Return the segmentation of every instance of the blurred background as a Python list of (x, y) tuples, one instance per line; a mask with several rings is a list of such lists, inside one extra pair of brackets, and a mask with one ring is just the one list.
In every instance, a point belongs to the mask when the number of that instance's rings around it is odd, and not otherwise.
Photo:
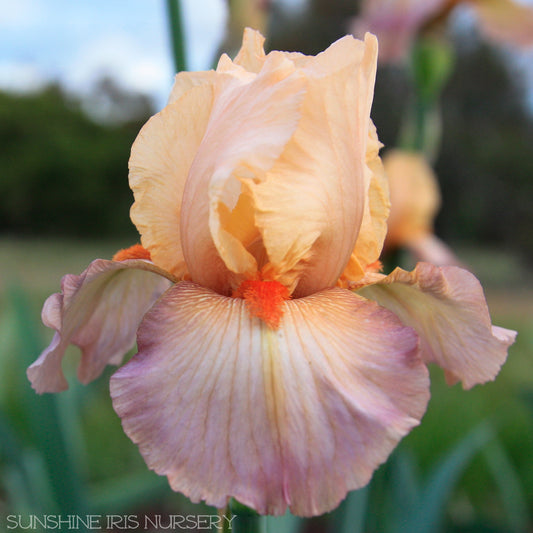
[[(392, 0), (214, 0), (184, 0), (180, 3), (182, 31), (173, 42), (168, 2), (161, 0), (119, 2), (51, 0), (0, 1), (0, 530), (8, 515), (92, 512), (141, 515), (210, 512), (169, 491), (166, 481), (148, 472), (135, 447), (123, 434), (107, 393), (109, 373), (86, 388), (72, 380), (69, 392), (39, 398), (26, 382), (25, 369), (49, 342), (53, 334), (40, 324), (40, 308), (48, 295), (59, 290), (61, 275), (82, 272), (94, 257), (110, 258), (115, 251), (139, 240), (128, 214), (133, 199), (126, 180), (130, 146), (146, 120), (165, 105), (177, 67), (203, 71), (212, 67), (222, 51), (236, 54), (245, 24), (258, 28), (267, 36), (266, 49), (292, 50), (314, 55), (347, 33), (377, 28), (368, 4), (379, 5), (378, 16), (394, 13)], [(424, 422), (403, 441), (389, 462), (377, 472), (369, 488), (353, 494), (334, 515), (310, 520), (270, 520), (269, 531), (365, 532), (520, 532), (533, 531), (533, 283), (530, 275), (533, 256), (533, 48), (487, 31), (475, 6), (489, 0), (444, 2), (448, 8), (418, 18), (417, 9), (432, 2), (396, 1), (404, 18), (412, 21), (408, 43), (393, 42), (396, 57), (380, 56), (372, 116), (385, 149), (410, 145), (409, 120), (425, 101), (425, 138), (431, 137), (430, 145), (408, 146), (425, 153), (437, 176), (442, 199), (433, 230), (483, 282), (494, 324), (520, 331), (497, 381), (467, 392), (445, 385), (441, 371), (432, 372), (432, 399)], [(417, 258), (402, 248), (393, 257), (407, 267)], [(78, 355), (73, 349), (65, 370), (74, 373)], [(533, 26), (509, 32), (516, 36), (522, 31), (533, 43)], [(442, 70), (432, 69), (444, 57)], [(532, 2), (514, 2), (533, 9)]]

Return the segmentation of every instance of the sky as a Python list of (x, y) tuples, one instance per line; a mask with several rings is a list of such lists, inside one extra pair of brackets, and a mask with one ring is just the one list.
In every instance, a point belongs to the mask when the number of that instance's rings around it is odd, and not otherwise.
[[(0, 0), (0, 89), (29, 91), (38, 89), (50, 81), (58, 81), (70, 91), (81, 95), (88, 94), (95, 83), (105, 75), (111, 75), (123, 88), (151, 95), (158, 110), (164, 106), (172, 84), (174, 75), (166, 10), (166, 0)], [(183, 7), (187, 47), (188, 70), (204, 70), (211, 67), (224, 33), (226, 22), (226, 0), (180, 0)], [(529, 91), (530, 106), (533, 111), (533, 53), (518, 57), (517, 68), (526, 74)], [(282, 0), (286, 7), (301, 5), (306, 0)], [(533, 0), (520, 0), (532, 4)]]
[[(35, 90), (52, 80), (59, 80), (68, 90), (83, 95), (102, 75), (111, 74), (122, 87), (152, 95), (159, 109), (163, 106), (170, 91), (174, 75), (165, 0), (0, 0), (0, 89), (27, 91)], [(225, 0), (182, 0), (187, 40), (188, 70), (204, 70), (209, 68), (223, 35), (226, 17)]]

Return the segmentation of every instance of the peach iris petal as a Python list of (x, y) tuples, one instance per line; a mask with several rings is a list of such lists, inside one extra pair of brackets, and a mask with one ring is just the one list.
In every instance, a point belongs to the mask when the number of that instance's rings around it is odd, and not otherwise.
[(249, 28), (245, 28), (243, 36), (243, 43), (241, 48), (234, 60), (234, 63), (244, 67), (249, 72), (259, 73), (264, 63), (266, 56), (264, 50), (264, 42), (265, 40), (262, 34)]
[(163, 276), (168, 275), (147, 261), (135, 260), (116, 262), (98, 259), (92, 262), (80, 276), (68, 275), (62, 279), (62, 292), (51, 295), (45, 303), (42, 314), (43, 324), (57, 331), (51, 344), (29, 368), (27, 373), (34, 389), (39, 393), (64, 391), (68, 386), (61, 368), (62, 359), (68, 344), (75, 344), (81, 348), (82, 356), (77, 376), (82, 383), (87, 383), (99, 376), (107, 364), (120, 364), (125, 353), (133, 346), (137, 328), (144, 314), (161, 294), (170, 286), (171, 282)]
[(184, 187), (195, 153), (205, 132), (213, 97), (213, 87), (206, 83), (192, 88), (185, 92), (173, 103), (151, 118), (142, 129), (132, 147), (129, 178), (135, 201), (131, 209), (131, 217), (141, 236), (142, 245), (149, 250), (154, 263), (180, 279), (188, 271), (184, 260), (180, 235), (180, 228), (181, 205)]
[(194, 87), (201, 86), (214, 86), (216, 75), (215, 71), (211, 70), (209, 71), (205, 71), (191, 72), (185, 71), (178, 73), (175, 77), (173, 86), (168, 100), (167, 105), (177, 102), (180, 98), (188, 92)]
[[(239, 69), (234, 70), (233, 75), (222, 73), (216, 88), (216, 94), (205, 136), (196, 154), (183, 195), (181, 222), (181, 236), (185, 258), (193, 281), (222, 293), (229, 293), (231, 273), (247, 276), (258, 270), (256, 259), (243, 243), (222, 224), (221, 211), (232, 211), (237, 205), (241, 194), (246, 195), (249, 181), (261, 180), (279, 156), (298, 124), (305, 80), (292, 63), (280, 56), (269, 56), (259, 75), (239, 76)], [(248, 226), (253, 225), (253, 218), (248, 217)]]
[[(386, 219), (386, 209), (378, 216), (369, 212), (375, 207), (364, 202), (368, 194), (383, 189), (372, 176), (376, 166), (378, 141), (369, 118), (376, 67), (377, 43), (373, 36), (367, 35), (364, 43), (349, 37), (341, 39), (316, 57), (281, 52), (263, 53), (263, 37), (248, 29), (241, 51), (234, 62), (223, 55), (215, 72), (178, 75), (168, 107), (150, 121), (141, 133), (132, 150), (130, 182), (136, 196), (131, 215), (142, 236), (142, 244), (151, 252), (154, 262), (181, 279), (188, 271), (193, 281), (227, 295), (244, 280), (262, 272), (265, 276), (283, 283), (297, 296), (304, 296), (335, 284), (350, 259), (362, 224), (379, 231), (376, 221)], [(381, 244), (373, 235), (373, 243), (363, 242), (359, 247), (366, 254), (378, 255)], [(366, 148), (375, 153), (369, 158)], [(196, 115), (201, 104), (200, 120)]]
[(379, 260), (387, 231), (387, 223), (390, 207), (388, 184), (383, 165), (379, 156), (379, 151), (381, 144), (378, 140), (375, 128), (371, 123), (369, 139), (366, 156), (368, 169), (371, 173), (371, 179), (367, 197), (360, 231), (353, 251), (347, 266), (341, 276), (341, 280), (357, 280), (363, 276), (368, 266)]
[(492, 326), (482, 288), (478, 280), (469, 272), (457, 267), (437, 267), (427, 263), (419, 263), (411, 273), (398, 268), (390, 276), (375, 275), (369, 276), (368, 282), (375, 283), (358, 290), (358, 294), (376, 301), (393, 312), (406, 324), (414, 328), (420, 337), (422, 356), (426, 362), (435, 362), (445, 370), (448, 383), (452, 384), (461, 380), (465, 389), (495, 378), (506, 358), (508, 348), (514, 341), (517, 332)]
[(377, 42), (373, 36), (367, 35), (364, 44), (349, 37), (341, 39), (315, 58), (305, 58), (290, 54), (291, 59), (298, 59), (308, 80), (308, 85), (302, 108), (302, 118), (294, 135), (282, 155), (263, 182), (250, 185), (256, 206), (256, 222), (261, 232), (273, 274), (278, 280), (294, 290), (294, 297), (305, 296), (334, 285), (344, 269), (354, 248), (364, 214), (365, 201), (372, 175), (365, 162), (370, 124), (370, 109), (372, 100), (377, 54)]
[(138, 333), (139, 353), (110, 379), (113, 404), (129, 437), (137, 444), (149, 467), (168, 477), (171, 487), (191, 497), (222, 508), (232, 496), (261, 513), (282, 514), (288, 505), (296, 515), (318, 515), (335, 507), (348, 491), (367, 484), (374, 469), (384, 461), (402, 436), (420, 421), (429, 397), (427, 369), (418, 355), (417, 338), (411, 329), (403, 326), (391, 312), (346, 290), (333, 288), (302, 299), (288, 301), (279, 330), (268, 328), (260, 319), (251, 317), (243, 300), (224, 297), (190, 282), (183, 282), (170, 289), (145, 316)]

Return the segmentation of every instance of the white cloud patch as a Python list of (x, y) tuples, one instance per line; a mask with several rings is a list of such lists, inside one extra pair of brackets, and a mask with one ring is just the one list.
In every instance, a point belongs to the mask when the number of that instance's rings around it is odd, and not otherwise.
[(44, 87), (47, 83), (46, 77), (35, 64), (11, 61), (7, 60), (0, 60), (0, 88), (4, 90), (16, 92), (30, 92), (37, 91)]
[[(94, 83), (104, 76), (111, 77), (122, 88), (149, 94), (155, 98), (158, 108), (165, 104), (174, 76), (165, 0), (130, 0), (126, 3), (101, 0), (82, 2), (75, 0), (0, 0), (0, 88), (22, 91), (36, 89), (48, 82), (60, 82), (70, 90), (86, 94)], [(182, 0), (187, 41), (188, 69), (203, 70), (210, 68), (225, 29), (226, 0)]]
[(140, 93), (157, 94), (163, 90), (168, 93), (172, 80), (170, 59), (167, 52), (159, 47), (147, 48), (132, 35), (125, 32), (103, 35), (86, 43), (79, 49), (78, 53), (66, 67), (62, 75), (69, 89), (83, 94), (90, 90), (95, 83), (103, 77), (111, 77), (124, 87)]

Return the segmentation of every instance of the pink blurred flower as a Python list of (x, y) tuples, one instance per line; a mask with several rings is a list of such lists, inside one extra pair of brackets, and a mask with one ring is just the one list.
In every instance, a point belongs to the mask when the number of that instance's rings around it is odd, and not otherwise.
[(446, 4), (446, 0), (362, 0), (360, 15), (353, 20), (350, 30), (353, 35), (358, 36), (362, 35), (366, 32), (370, 32), (376, 35), (380, 44), (379, 58), (380, 62), (397, 62), (403, 60), (409, 51), (416, 36), (426, 21), (435, 16)]
[(368, 31), (376, 35), (380, 44), (380, 62), (398, 62), (405, 58), (416, 37), (430, 22), (444, 20), (458, 6), (463, 6), (472, 11), (477, 19), (481, 30), (486, 37), (497, 42), (519, 46), (533, 46), (533, 8), (511, 0), (363, 0), (360, 15), (353, 20), (350, 31), (357, 37)]
[(365, 485), (399, 440), (421, 421), (429, 396), (427, 362), (442, 365), (450, 382), (462, 381), (465, 388), (495, 378), (516, 333), (492, 326), (481, 287), (472, 274), (455, 267), (440, 268), (421, 262), (413, 272), (398, 270), (387, 276), (375, 272), (385, 234), (389, 204), (386, 180), (378, 153), (380, 145), (369, 117), (377, 59), (377, 40), (369, 34), (363, 43), (346, 36), (315, 57), (279, 52), (264, 55), (262, 35), (246, 30), (242, 48), (234, 61), (223, 55), (216, 71), (178, 74), (168, 105), (144, 126), (132, 148), (129, 180), (136, 199), (131, 214), (144, 245), (120, 252), (113, 261), (95, 260), (81, 276), (65, 276), (61, 293), (50, 296), (43, 309), (43, 322), (57, 331), (52, 343), (27, 372), (37, 392), (63, 390), (67, 385), (60, 366), (67, 345), (74, 342), (84, 351), (78, 377), (85, 382), (96, 377), (107, 363), (117, 364), (137, 336), (138, 353), (111, 377), (111, 396), (126, 433), (138, 446), (149, 468), (167, 476), (172, 489), (221, 508), (232, 497), (264, 514), (283, 514), (289, 505), (293, 513), (306, 516), (320, 514), (336, 507), (348, 491)]

